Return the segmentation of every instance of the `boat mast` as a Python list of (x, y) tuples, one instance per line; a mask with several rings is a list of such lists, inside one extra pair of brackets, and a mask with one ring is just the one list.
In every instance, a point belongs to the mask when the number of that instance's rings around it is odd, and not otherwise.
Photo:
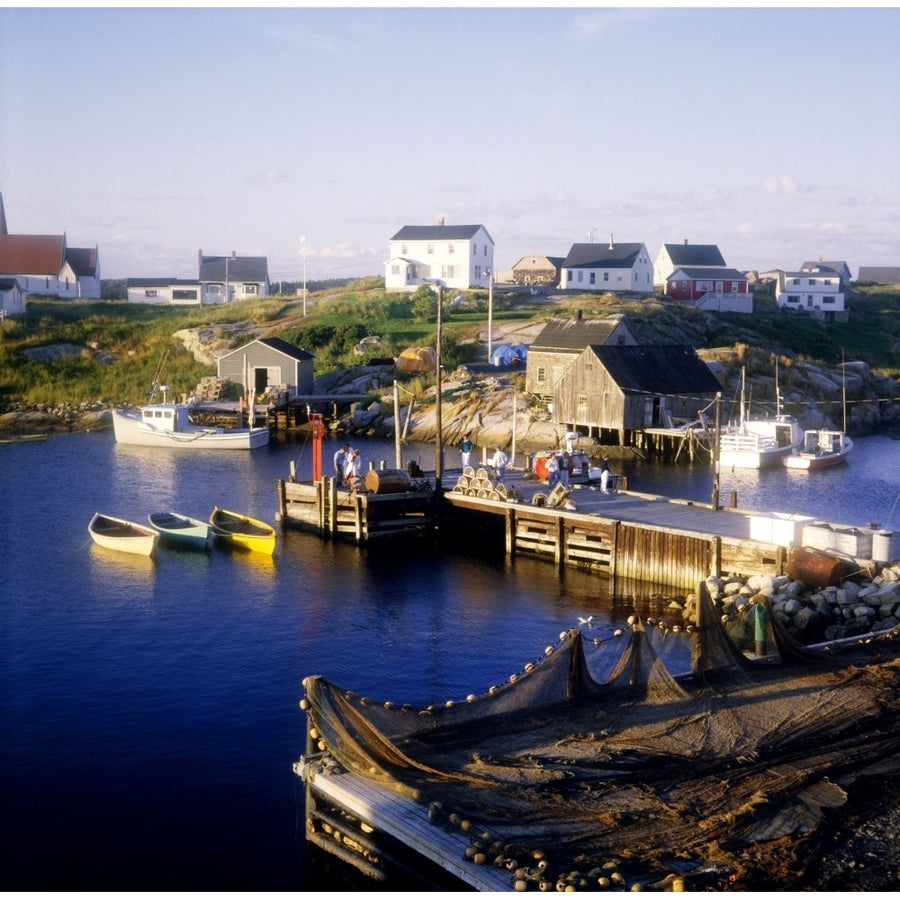
[(845, 435), (847, 430), (846, 409), (846, 382), (845, 355), (843, 347), (842, 349), (842, 430)]

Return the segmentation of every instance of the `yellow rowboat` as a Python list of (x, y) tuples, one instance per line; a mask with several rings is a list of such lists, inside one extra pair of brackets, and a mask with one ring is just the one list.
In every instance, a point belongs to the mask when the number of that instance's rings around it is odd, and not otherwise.
[(215, 507), (209, 519), (210, 529), (214, 536), (231, 546), (240, 549), (273, 555), (276, 544), (276, 531), (271, 525), (249, 516)]

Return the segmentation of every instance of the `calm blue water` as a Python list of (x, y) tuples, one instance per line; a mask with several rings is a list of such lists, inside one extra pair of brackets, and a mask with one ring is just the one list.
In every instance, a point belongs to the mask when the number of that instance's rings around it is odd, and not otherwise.
[[(0, 659), (2, 663), (2, 788), (5, 834), (2, 862), (6, 890), (297, 890), (308, 885), (304, 861), (302, 784), (290, 769), (305, 747), (305, 718), (298, 708), (304, 676), (316, 674), (379, 699), (416, 703), (444, 702), (504, 681), (586, 613), (611, 626), (618, 616), (597, 577), (522, 558), (511, 564), (500, 555), (443, 557), (426, 544), (410, 548), (394, 542), (364, 550), (289, 530), (280, 537), (275, 559), (162, 549), (154, 561), (113, 554), (91, 545), (86, 526), (95, 510), (144, 521), (150, 511), (173, 509), (205, 519), (216, 504), (275, 521), (277, 478), (287, 477), (291, 460), (298, 460), (300, 477), (310, 476), (311, 450), (305, 443), (283, 444), (252, 453), (182, 453), (117, 446), (109, 433), (50, 437), (45, 444), (0, 445), (0, 586)], [(798, 512), (845, 523), (900, 527), (900, 442), (881, 436), (859, 440), (849, 466), (812, 475), (787, 471), (723, 473), (719, 491), (724, 502), (735, 489), (742, 507), (764, 511)], [(707, 501), (713, 477), (704, 465), (619, 465), (635, 489)], [(364, 456), (393, 466), (393, 443), (363, 444)], [(431, 446), (404, 447), (403, 458), (433, 468)], [(453, 450), (447, 453), (447, 475), (458, 462)]]

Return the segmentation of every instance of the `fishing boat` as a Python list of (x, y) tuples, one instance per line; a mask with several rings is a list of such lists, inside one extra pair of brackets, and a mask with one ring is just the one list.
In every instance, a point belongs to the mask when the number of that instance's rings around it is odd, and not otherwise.
[(751, 418), (748, 414), (748, 409), (744, 394), (744, 371), (742, 370), (740, 417), (738, 422), (725, 427), (719, 435), (719, 463), (722, 468), (766, 469), (779, 465), (783, 458), (796, 452), (803, 443), (803, 430), (797, 420), (781, 413), (781, 399), (776, 380), (776, 413), (775, 417)]
[[(802, 445), (796, 453), (783, 458), (784, 467), (806, 471), (832, 467), (844, 463), (853, 448), (853, 441), (846, 433), (847, 422), (846, 409), (846, 378), (843, 374), (842, 381), (843, 430), (835, 430), (821, 429), (804, 431)], [(842, 368), (846, 366), (842, 355)]]
[(784, 457), (782, 461), (784, 466), (790, 469), (805, 470), (816, 470), (839, 465), (845, 462), (853, 447), (853, 440), (842, 431), (826, 430), (805, 430), (803, 444), (796, 453)]
[[(115, 410), (113, 414), (114, 431), (117, 443), (132, 445), (199, 449), (252, 450), (268, 445), (270, 436), (268, 427), (226, 427), (196, 423), (191, 417), (198, 412), (195, 404), (167, 402), (168, 386), (159, 384), (159, 368), (151, 390), (149, 402), (137, 410)], [(163, 393), (162, 403), (154, 402), (158, 390)]]
[(108, 549), (145, 556), (152, 556), (160, 536), (159, 532), (152, 528), (131, 521), (97, 512), (93, 516), (89, 525), (89, 532), (95, 543)]
[(171, 544), (194, 549), (206, 549), (209, 543), (210, 527), (208, 523), (192, 517), (169, 511), (152, 513), (147, 516), (151, 526), (159, 532), (163, 540)]
[(209, 523), (212, 534), (235, 548), (273, 555), (276, 543), (276, 530), (267, 523), (243, 514), (222, 509), (216, 506), (210, 516)]

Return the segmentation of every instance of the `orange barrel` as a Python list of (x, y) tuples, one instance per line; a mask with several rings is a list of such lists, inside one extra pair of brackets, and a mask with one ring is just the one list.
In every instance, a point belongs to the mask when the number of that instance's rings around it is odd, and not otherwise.
[(805, 548), (797, 548), (791, 551), (786, 567), (786, 572), (792, 579), (802, 582), (812, 588), (821, 588), (829, 586), (838, 586), (855, 571), (854, 566), (846, 560), (821, 550)]
[(375, 494), (401, 493), (410, 491), (410, 476), (405, 470), (391, 469), (376, 470), (372, 469), (367, 472), (365, 478), (365, 485), (367, 492)]

